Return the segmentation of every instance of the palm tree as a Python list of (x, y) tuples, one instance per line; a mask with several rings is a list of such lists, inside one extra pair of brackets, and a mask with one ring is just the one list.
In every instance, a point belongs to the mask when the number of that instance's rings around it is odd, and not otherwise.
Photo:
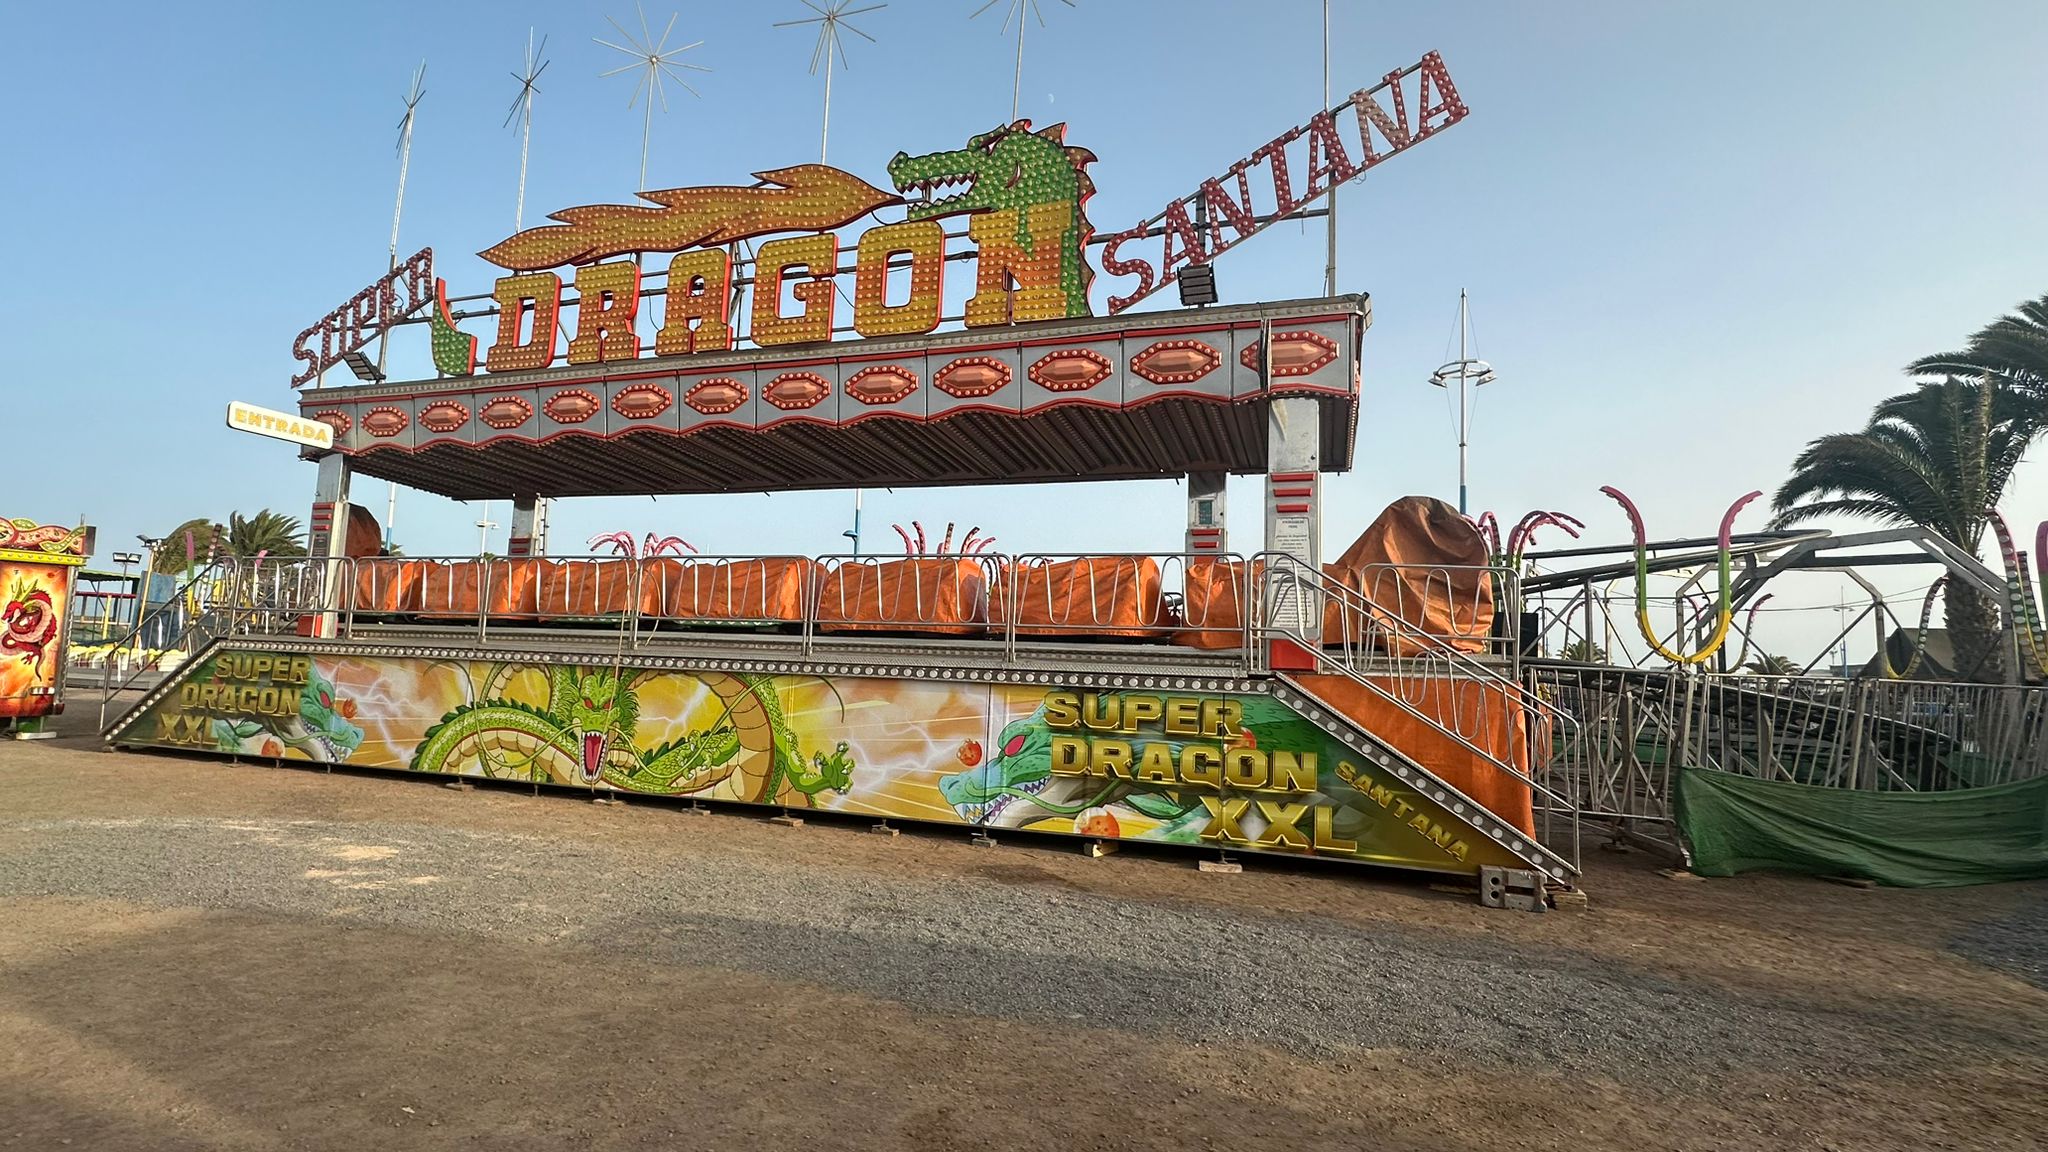
[(155, 547), (154, 571), (173, 575), (182, 574), (190, 566), (203, 565), (214, 548), (216, 539), (225, 539), (227, 528), (205, 517), (184, 521), (167, 533)]
[(250, 517), (231, 512), (227, 532), (227, 546), (230, 554), (245, 558), (264, 553), (270, 558), (303, 557), (306, 553), (303, 530), (298, 519), (265, 509)]
[(1603, 664), (1608, 662), (1607, 652), (1603, 647), (1582, 639), (1573, 641), (1563, 647), (1558, 656), (1562, 660), (1582, 663)]
[(2015, 313), (2000, 318), (1974, 334), (1965, 350), (1921, 358), (1909, 366), (1908, 372), (1918, 375), (1960, 374), (1975, 377), (1989, 374), (2048, 405), (2048, 295), (2020, 305)]
[[(1811, 442), (1795, 461), (1792, 475), (1776, 493), (1774, 528), (1839, 514), (1928, 529), (1974, 555), (1987, 526), (1986, 510), (1998, 502), (2027, 448), (2044, 430), (2042, 404), (1992, 379), (1973, 380), (1950, 377), (1881, 402), (1864, 431), (1825, 436)], [(1990, 596), (1963, 580), (1949, 580), (1944, 591), (1947, 619), (1961, 674), (1995, 681), (2000, 673), (1998, 608)]]
[(1744, 666), (1744, 670), (1758, 675), (1776, 677), (1788, 677), (1800, 675), (1802, 670), (1799, 664), (1787, 657), (1780, 655), (1763, 654), (1751, 660)]

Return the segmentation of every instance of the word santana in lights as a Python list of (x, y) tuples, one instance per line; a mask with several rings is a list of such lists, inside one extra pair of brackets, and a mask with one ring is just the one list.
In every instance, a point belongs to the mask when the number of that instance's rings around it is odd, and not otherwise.
[[(899, 153), (886, 165), (891, 191), (823, 163), (756, 172), (756, 184), (649, 190), (639, 203), (569, 207), (479, 253), (508, 272), (491, 289), (498, 325), (487, 348), (455, 325), (443, 280), (434, 279), (432, 300), (421, 300), (419, 257), (307, 332), (295, 354), (309, 363), (295, 387), (421, 303), (429, 305), (434, 365), (445, 376), (538, 370), (557, 362), (592, 364), (730, 351), (743, 339), (763, 348), (829, 342), (837, 328), (841, 278), (851, 273), (852, 331), (864, 338), (936, 331), (943, 319), (948, 257), (974, 259), (973, 285), (959, 315), (968, 329), (1090, 316), (1095, 238), (1088, 211), (1095, 154), (1066, 143), (1064, 123), (1036, 130), (1023, 118), (968, 138), (961, 147), (916, 155)], [(1440, 57), (1432, 53), (1262, 146), (1149, 222), (1107, 240), (1100, 264), (1111, 276), (1135, 281), (1128, 293), (1108, 295), (1112, 314), (1173, 282), (1181, 265), (1208, 260), (1326, 194), (1331, 188), (1462, 119), (1466, 113)], [(838, 229), (898, 206), (904, 219), (876, 224), (852, 238), (850, 268)], [(644, 298), (664, 296), (661, 322), (648, 341), (638, 325)], [(670, 252), (659, 290), (643, 287), (642, 256)], [(759, 239), (749, 278), (739, 245)], [(1134, 245), (1156, 238), (1156, 258), (1131, 254)], [(949, 234), (943, 221), (963, 215), (966, 229)], [(735, 289), (751, 285), (751, 304), (741, 309)], [(1417, 92), (1412, 104), (1401, 86), (1411, 75)], [(948, 253), (964, 239), (971, 252)]]

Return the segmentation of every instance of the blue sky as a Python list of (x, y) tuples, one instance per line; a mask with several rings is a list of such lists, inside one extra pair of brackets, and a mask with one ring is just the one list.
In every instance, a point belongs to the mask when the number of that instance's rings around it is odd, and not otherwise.
[[(1333, 17), (1332, 88), (1341, 94), (1439, 49), (1472, 116), (1344, 190), (1339, 289), (1373, 294), (1356, 468), (1330, 481), (1326, 548), (1335, 553), (1390, 499), (1416, 492), (1455, 497), (1454, 434), (1444, 395), (1423, 382), (1452, 339), (1458, 289), (1471, 289), (1479, 351), (1501, 371), (1476, 408), (1472, 476), (1475, 509), (1564, 509), (1618, 539), (1626, 524), (1596, 489), (1614, 483), (1638, 499), (1657, 534), (1704, 534), (1741, 492), (1775, 487), (1806, 439), (1859, 425), (1914, 355), (1947, 349), (2020, 300), (2048, 292), (2047, 7), (2036, 3), (1339, 3)], [(192, 516), (269, 507), (304, 516), (314, 477), (289, 449), (223, 427), (227, 399), (290, 408), (293, 336), (382, 272), (391, 222), (399, 96), (412, 67), (429, 61), (399, 247), (433, 246), (454, 292), (483, 290), (493, 271), (471, 254), (511, 232), (518, 136), (502, 125), (529, 25), (551, 38), (533, 134), (527, 222), (565, 205), (624, 200), (637, 178), (641, 122), (627, 77), (597, 78), (623, 59), (591, 40), (636, 19), (631, 3), (352, 4), (35, 5), (9, 11), (0, 86), (12, 119), (13, 161), (0, 168), (16, 271), (0, 287), (0, 369), (9, 445), (0, 459), (0, 513), (100, 524), (104, 551)], [(1029, 29), (1021, 112), (1095, 151), (1097, 228), (1132, 222), (1312, 112), (1321, 98), (1319, 2), (1045, 0), (1048, 27)], [(816, 157), (820, 80), (806, 74), (812, 37), (770, 23), (810, 14), (796, 1), (655, 0), (648, 19), (706, 43), (686, 57), (715, 70), (655, 118), (650, 186), (720, 183)], [(882, 42), (855, 41), (835, 83), (831, 161), (879, 184), (889, 155), (943, 147), (1007, 118), (1012, 44), (971, 0), (895, 0), (857, 22)], [(1148, 485), (880, 492), (867, 501), (871, 545), (892, 521), (978, 523), (1018, 550), (1177, 549), (1183, 508), (1175, 485)], [(616, 528), (680, 533), (708, 552), (835, 551), (851, 505), (844, 493), (567, 502), (557, 511), (557, 545)], [(1317, 295), (1323, 266), (1320, 223), (1279, 226), (1218, 261), (1226, 302)], [(479, 509), (406, 492), (397, 537), (413, 555), (473, 550)], [(2025, 469), (2006, 508), (2023, 527), (2048, 516), (2048, 468)], [(1255, 548), (1259, 489), (1233, 483), (1239, 549)], [(1784, 613), (1773, 624), (1787, 646), (1833, 620), (1833, 613)], [(1787, 587), (1781, 605), (1834, 603), (1836, 580)], [(1894, 568), (1878, 583), (1905, 592), (1925, 577)], [(383, 484), (360, 482), (355, 498), (383, 512)]]

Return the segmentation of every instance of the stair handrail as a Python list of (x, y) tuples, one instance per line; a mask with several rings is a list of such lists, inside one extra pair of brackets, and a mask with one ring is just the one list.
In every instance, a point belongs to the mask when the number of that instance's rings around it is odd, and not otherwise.
[[(1581, 739), (1577, 720), (1541, 698), (1517, 680), (1454, 647), (1290, 555), (1271, 552), (1260, 557), (1259, 632), (1287, 640), (1315, 656), (1317, 669), (1331, 669), (1438, 731), (1494, 767), (1537, 791), (1571, 815), (1576, 842), (1577, 805), (1570, 797), (1537, 778), (1535, 768), (1555, 758), (1550, 752), (1537, 757), (1535, 733), (1564, 737), (1567, 747)], [(1453, 700), (1449, 725), (1359, 670), (1353, 661), (1333, 659), (1323, 643), (1272, 619), (1276, 588), (1288, 590), (1298, 606), (1305, 591), (1319, 616), (1324, 598), (1339, 604), (1345, 655), (1355, 643), (1363, 648), (1370, 632), (1363, 629), (1355, 641), (1349, 624), (1353, 618), (1364, 621), (1423, 655), (1402, 657), (1389, 647), (1385, 677), (1400, 682), (1413, 665), (1436, 663), (1450, 673), (1449, 678), (1479, 681), (1528, 714), (1523, 723), (1506, 726), (1510, 744), (1506, 759), (1470, 738), (1458, 723), (1466, 715), (1461, 701)], [(1518, 767), (1514, 753), (1514, 743), (1521, 741), (1529, 769)], [(1439, 674), (1419, 677), (1426, 682), (1446, 679)]]
[(190, 602), (191, 612), (175, 637), (157, 651), (166, 653), (178, 649), (200, 632), (201, 621), (210, 618), (216, 609), (210, 602), (202, 609), (194, 594), (205, 585), (219, 580), (224, 573), (239, 573), (239, 558), (229, 555), (218, 555), (190, 572), (189, 578), (175, 589), (171, 596), (153, 608), (148, 608), (148, 590), (143, 588), (140, 602), (144, 608), (133, 626), (111, 647), (102, 667), (99, 727), (103, 735), (110, 728), (106, 710), (114, 694), (128, 689), (151, 670), (150, 661), (139, 661), (131, 674), (115, 684), (116, 654), (127, 648), (141, 649), (141, 639), (152, 623), (173, 611), (184, 611)]

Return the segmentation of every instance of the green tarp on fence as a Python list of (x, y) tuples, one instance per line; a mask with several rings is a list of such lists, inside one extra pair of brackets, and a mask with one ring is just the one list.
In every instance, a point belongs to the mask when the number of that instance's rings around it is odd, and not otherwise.
[(1935, 792), (1879, 792), (1846, 790), (1759, 779), (1707, 769), (1683, 768), (1678, 783), (1678, 821), (1692, 848), (1694, 872), (1717, 877), (1765, 869), (1873, 879), (1887, 885), (1910, 887), (1954, 886), (2048, 877), (2048, 777), (1985, 788)]

